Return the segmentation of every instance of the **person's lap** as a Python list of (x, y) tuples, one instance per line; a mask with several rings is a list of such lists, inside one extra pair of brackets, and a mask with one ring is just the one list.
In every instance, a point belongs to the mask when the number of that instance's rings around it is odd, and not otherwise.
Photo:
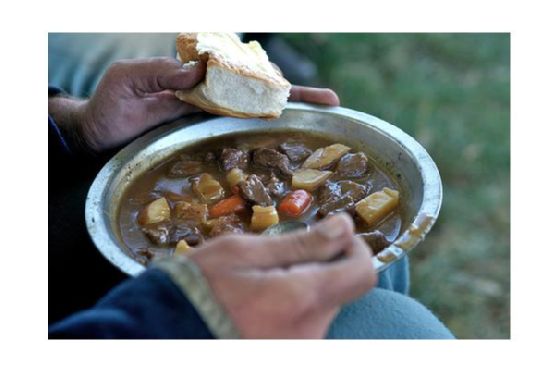
[(327, 339), (455, 339), (452, 334), (438, 319), (435, 315), (424, 306), (415, 300), (400, 293), (380, 288), (376, 288), (352, 303), (344, 307), (332, 323), (327, 335)]
[[(449, 331), (431, 312), (418, 302), (407, 296), (409, 289), (409, 261), (407, 256), (380, 274), (377, 288), (343, 308), (332, 324), (327, 337), (333, 339), (346, 338), (361, 339), (444, 338), (454, 338)], [(132, 58), (175, 55), (174, 34), (49, 34), (49, 85), (61, 88), (73, 96), (82, 97), (90, 96), (107, 67), (116, 60)]]

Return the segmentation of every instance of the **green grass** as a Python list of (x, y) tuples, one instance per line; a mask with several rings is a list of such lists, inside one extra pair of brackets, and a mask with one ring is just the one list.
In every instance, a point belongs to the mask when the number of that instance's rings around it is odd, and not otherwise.
[(440, 218), (425, 242), (412, 252), (412, 295), (433, 310), (459, 338), (510, 338), (510, 66), (510, 37), (506, 34), (286, 34), (285, 38), (317, 64), (322, 85), (331, 87), (340, 95), (343, 106), (370, 113), (398, 126), (418, 140), (429, 152), (439, 167), (443, 182), (445, 196)]

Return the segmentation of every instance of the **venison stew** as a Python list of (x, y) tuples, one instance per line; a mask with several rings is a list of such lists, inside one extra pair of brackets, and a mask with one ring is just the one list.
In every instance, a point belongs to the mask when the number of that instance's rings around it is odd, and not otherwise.
[(202, 248), (205, 240), (224, 234), (260, 233), (279, 222), (298, 221), (312, 224), (323, 218), (338, 212), (347, 212), (353, 217), (357, 234), (361, 235), (376, 255), (399, 236), (402, 226), (403, 192), (393, 176), (368, 154), (344, 143), (336, 142), (329, 138), (293, 131), (289, 132), (274, 132), (270, 135), (258, 133), (243, 133), (208, 139), (173, 154), (140, 175), (129, 185), (122, 196), (117, 220), (121, 239), (134, 259), (144, 265), (154, 258), (185, 252), (191, 248)]

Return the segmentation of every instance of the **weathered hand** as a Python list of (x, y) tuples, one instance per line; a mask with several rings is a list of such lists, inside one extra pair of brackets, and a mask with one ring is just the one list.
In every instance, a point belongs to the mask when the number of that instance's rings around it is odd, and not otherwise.
[(360, 296), (373, 287), (376, 282), (376, 274), (373, 268), (370, 251), (362, 239), (354, 236), (352, 219), (345, 214), (328, 218), (314, 227), (312, 231), (275, 237), (255, 236), (226, 236), (210, 241), (201, 248), (193, 250), (186, 256), (197, 264), (206, 278), (216, 297), (244, 338), (321, 338), (325, 336), (329, 325), (342, 304), (346, 303)]
[(152, 127), (194, 111), (198, 109), (177, 99), (174, 95), (174, 90), (191, 88), (204, 78), (205, 66), (200, 63), (193, 66), (184, 67), (177, 60), (170, 58), (151, 58), (149, 59), (125, 60), (113, 64), (102, 78), (94, 95), (88, 103), (84, 113), (84, 124), (83, 131), (86, 141), (93, 150), (99, 151), (119, 145), (133, 138)]
[[(49, 112), (62, 127), (70, 132), (90, 150), (98, 152), (121, 145), (153, 127), (172, 120), (189, 113), (199, 111), (198, 108), (177, 99), (174, 94), (175, 90), (192, 88), (204, 78), (206, 67), (201, 63), (191, 66), (184, 66), (175, 59), (166, 57), (151, 58), (119, 61), (111, 65), (101, 80), (93, 96), (88, 100), (78, 100), (63, 98), (49, 99)], [(339, 99), (333, 90), (293, 86), (291, 92), (290, 100), (329, 105), (339, 105)]]

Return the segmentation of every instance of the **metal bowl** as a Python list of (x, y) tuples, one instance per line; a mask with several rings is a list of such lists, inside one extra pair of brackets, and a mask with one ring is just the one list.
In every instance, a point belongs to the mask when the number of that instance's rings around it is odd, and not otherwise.
[(442, 203), (442, 184), (437, 167), (424, 148), (397, 127), (370, 115), (339, 107), (327, 108), (299, 103), (289, 103), (280, 118), (273, 121), (211, 116), (204, 114), (194, 115), (163, 126), (137, 139), (119, 152), (99, 172), (88, 193), (85, 214), (88, 231), (97, 248), (109, 261), (125, 273), (135, 275), (143, 271), (145, 267), (133, 259), (131, 253), (121, 238), (118, 223), (119, 204), (125, 189), (139, 176), (154, 165), (177, 151), (209, 138), (242, 133), (264, 133), (270, 135), (275, 132), (296, 130), (327, 137), (369, 154), (395, 179), (401, 189), (402, 225), (400, 236), (388, 247), (372, 258), (377, 271), (382, 271), (418, 244), (430, 230), (437, 218)]

